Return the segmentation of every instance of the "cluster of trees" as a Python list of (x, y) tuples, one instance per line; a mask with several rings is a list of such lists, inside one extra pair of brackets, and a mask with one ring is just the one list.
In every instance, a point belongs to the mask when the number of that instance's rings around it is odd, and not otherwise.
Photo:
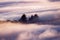
[(24, 23), (34, 23), (38, 22), (39, 17), (38, 16), (36, 13), (34, 16), (32, 14), (31, 17), (27, 18), (25, 14), (21, 15), (23, 16), (17, 21)]
[(8, 20), (6, 21), (9, 22), (15, 22), (26, 23), (35, 23), (46, 24), (60, 24), (60, 19), (59, 18), (57, 19), (53, 19), (47, 20), (46, 18), (46, 21), (43, 17), (42, 20), (37, 14), (33, 15), (31, 15), (28, 19), (24, 13), (18, 20), (12, 20), (14, 21)]
[(9, 22), (16, 22), (27, 23), (37, 23), (39, 19), (39, 18), (37, 14), (33, 15), (31, 15), (28, 19), (24, 13), (18, 20), (12, 20), (14, 21), (8, 20), (6, 21)]

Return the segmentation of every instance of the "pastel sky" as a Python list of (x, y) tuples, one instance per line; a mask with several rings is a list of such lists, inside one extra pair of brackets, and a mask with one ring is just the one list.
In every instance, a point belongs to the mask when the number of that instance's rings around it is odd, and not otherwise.
[[(17, 17), (20, 16), (22, 13), (26, 13), (27, 15), (30, 15), (30, 14), (35, 14), (35, 12), (38, 13), (40, 15), (48, 14), (49, 12), (51, 15), (52, 13), (60, 13), (60, 0), (0, 0), (0, 19), (10, 19), (11, 18)], [(44, 12), (40, 14), (40, 12)], [(10, 16), (8, 17), (8, 16)], [(28, 14), (27, 13), (28, 13)]]

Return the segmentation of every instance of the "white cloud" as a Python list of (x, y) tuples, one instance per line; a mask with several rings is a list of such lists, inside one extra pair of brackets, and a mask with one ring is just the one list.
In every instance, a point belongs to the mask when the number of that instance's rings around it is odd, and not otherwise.
[[(58, 28), (60, 28), (60, 26), (57, 25), (57, 26), (54, 26), (54, 25), (19, 24), (19, 23), (17, 23), (15, 24), (15, 23), (4, 23), (4, 24), (0, 24), (1, 27), (0, 29), (0, 34), (2, 36), (3, 35), (3, 36), (5, 35), (8, 36), (10, 38), (9, 35), (12, 37), (12, 36), (15, 37), (15, 35), (14, 34), (11, 36), (12, 33), (17, 33), (17, 39), (16, 40), (30, 40), (31, 39), (31, 40), (37, 40), (38, 39), (38, 40), (45, 40), (45, 39), (49, 39), (49, 38), (52, 39), (53, 37), (60, 37), (60, 33), (58, 32)], [(57, 30), (52, 28), (57, 28)], [(44, 30), (44, 31), (43, 30)], [(43, 31), (43, 32), (42, 31)], [(39, 33), (39, 34), (38, 34)], [(6, 35), (7, 34), (7, 35)]]

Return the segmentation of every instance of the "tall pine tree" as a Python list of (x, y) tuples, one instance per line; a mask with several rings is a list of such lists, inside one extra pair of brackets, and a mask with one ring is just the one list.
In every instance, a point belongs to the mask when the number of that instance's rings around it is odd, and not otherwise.
[(25, 22), (27, 22), (27, 18), (25, 14), (23, 14), (21, 18), (20, 17), (19, 22), (27, 23)]

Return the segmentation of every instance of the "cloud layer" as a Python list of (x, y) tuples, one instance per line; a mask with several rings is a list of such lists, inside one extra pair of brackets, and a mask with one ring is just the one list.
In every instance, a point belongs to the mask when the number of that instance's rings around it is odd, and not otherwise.
[[(46, 14), (50, 15), (47, 13), (52, 13), (50, 14), (55, 13), (60, 13), (59, 10), (60, 12), (60, 5), (59, 4), (60, 2), (52, 2), (54, 3), (47, 1), (49, 0), (12, 0), (14, 1), (10, 0), (11, 1), (7, 0), (1, 0), (0, 3), (0, 19), (7, 19), (11, 18), (20, 17), (18, 16), (22, 14), (26, 13), (24, 14), (31, 16), (28, 14), (36, 14), (36, 13), (41, 16), (42, 15)], [(8, 16), (9, 16), (9, 17), (8, 18)]]
[[(5, 40), (38, 40), (36, 39), (41, 40), (60, 40), (60, 24), (59, 26), (57, 25), (41, 25), (31, 24), (25, 25), (27, 24), (23, 25), (25, 24), (19, 24), (7, 23), (9, 24), (4, 23), (3, 25), (0, 25), (2, 28), (0, 28), (0, 40), (4, 39)], [(5, 26), (4, 27), (4, 25), (5, 25)], [(8, 28), (8, 29), (7, 30), (7, 28)]]

